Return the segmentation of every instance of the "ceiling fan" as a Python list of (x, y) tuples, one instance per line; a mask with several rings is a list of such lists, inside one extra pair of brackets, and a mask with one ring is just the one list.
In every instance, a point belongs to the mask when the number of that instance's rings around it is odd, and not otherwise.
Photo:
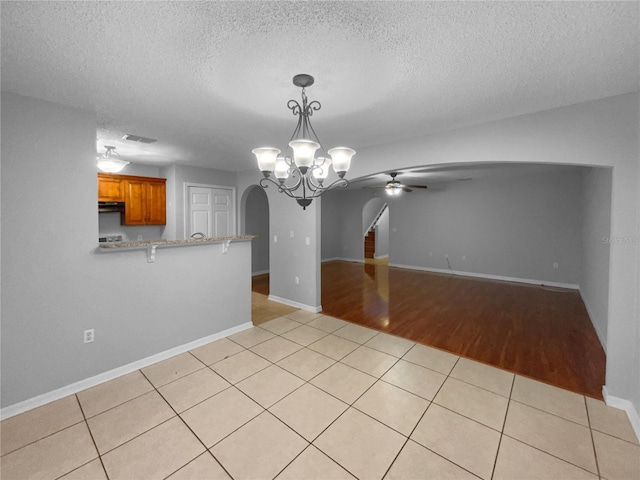
[(391, 196), (398, 196), (402, 192), (410, 192), (414, 189), (425, 189), (429, 188), (425, 185), (405, 185), (395, 179), (399, 172), (392, 172), (388, 174), (391, 176), (391, 181), (387, 182), (384, 188), (386, 193)]

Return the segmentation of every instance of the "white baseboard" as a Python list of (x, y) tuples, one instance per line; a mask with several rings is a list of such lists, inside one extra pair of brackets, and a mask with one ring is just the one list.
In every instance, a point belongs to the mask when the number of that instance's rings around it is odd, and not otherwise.
[(214, 341), (231, 335), (247, 329), (253, 326), (252, 322), (247, 322), (223, 331), (170, 349), (122, 366), (40, 395), (0, 409), (0, 419), (5, 419), (51, 402), (92, 387), (140, 369)]
[(284, 304), (292, 307), (297, 308), (313, 313), (318, 313), (322, 311), (322, 306), (312, 306), (304, 304), (287, 299), (271, 295), (269, 295), (268, 300), (269, 300)]
[(252, 277), (255, 276), (257, 276), (267, 274), (269, 273), (269, 270), (264, 270), (262, 271), (252, 272)]
[(426, 267), (389, 263), (390, 267), (402, 268), (416, 270), (426, 271), (436, 273), (453, 274), (455, 275), (489, 279), (494, 280), (505, 281), (537, 285), (541, 285), (568, 289), (579, 290), (579, 286), (575, 284), (571, 284), (546, 281), (503, 276), (479, 273), (472, 272), (454, 271), (446, 269), (441, 269)]
[(635, 409), (633, 404), (628, 400), (613, 396), (608, 393), (606, 386), (603, 386), (602, 392), (605, 403), (609, 406), (625, 411), (637, 438), (640, 440), (640, 416), (637, 410)]
[(331, 261), (343, 261), (347, 262), (364, 263), (364, 259), (358, 259), (339, 257), (332, 257), (334, 258), (330, 258), (321, 260), (322, 264), (323, 263)]
[(374, 258), (377, 259), (387, 258), (390, 256), (387, 254), (378, 256), (374, 254)]
[(588, 315), (595, 330), (597, 334), (599, 340), (604, 350), (606, 355), (607, 349), (606, 338), (601, 331), (597, 323), (594, 321), (595, 317), (593, 314), (589, 304), (580, 289), (580, 295), (587, 311)]

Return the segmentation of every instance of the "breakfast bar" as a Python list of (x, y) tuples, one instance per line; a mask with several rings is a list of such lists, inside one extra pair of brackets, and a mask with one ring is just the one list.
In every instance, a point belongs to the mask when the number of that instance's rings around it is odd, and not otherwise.
[(155, 262), (155, 256), (157, 248), (174, 247), (185, 247), (219, 243), (222, 247), (222, 254), (226, 254), (232, 242), (250, 241), (257, 236), (254, 235), (238, 235), (234, 236), (211, 237), (165, 240), (132, 241), (128, 242), (103, 242), (99, 244), (97, 251), (103, 253), (147, 249), (147, 261), (151, 263)]

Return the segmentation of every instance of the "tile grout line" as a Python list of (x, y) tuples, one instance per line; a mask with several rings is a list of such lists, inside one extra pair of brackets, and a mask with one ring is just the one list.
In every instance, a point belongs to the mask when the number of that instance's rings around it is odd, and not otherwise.
[[(77, 422), (66, 426), (56, 431), (43, 436), (35, 440), (25, 444), (6, 453), (1, 456), (0, 459), (5, 457), (25, 448), (41, 441), (63, 431), (68, 429), (81, 423), (85, 422), (84, 418)], [(74, 395), (76, 394), (71, 394)], [(25, 413), (27, 412), (22, 412)]]
[[(351, 473), (345, 468), (337, 462), (331, 457), (317, 447), (313, 443), (324, 431), (319, 434), (311, 441), (309, 441), (299, 433), (295, 430), (283, 420), (278, 417), (267, 409), (264, 410), (267, 412), (275, 418), (275, 419), (283, 424), (294, 433), (301, 438), (306, 442), (307, 442), (307, 446), (304, 448), (276, 474), (273, 478), (275, 479), (299, 457), (303, 454), (302, 453), (308, 449), (312, 446), (320, 451), (340, 467), (349, 473)], [(342, 414), (335, 419), (340, 417)], [(332, 421), (330, 425), (333, 423)]]
[[(459, 355), (448, 352), (426, 345), (414, 342), (414, 344), (400, 359), (406, 362), (426, 369), (439, 374), (444, 375), (453, 379), (480, 389), (493, 394), (509, 399), (509, 397), (475, 384), (471, 383), (467, 381), (450, 375), (460, 359), (465, 358)], [(451, 368), (447, 374), (443, 373), (443, 372), (403, 358), (416, 346), (421, 346), (458, 357), (452, 368)], [(513, 373), (490, 365), (484, 365), (490, 368), (494, 368), (501, 371), (506, 372), (515, 376)]]
[[(320, 388), (310, 383), (310, 379), (311, 380), (330, 368), (334, 365), (340, 361), (334, 359), (314, 350), (308, 349), (310, 350), (334, 361), (334, 363), (324, 369), (308, 380), (302, 378), (292, 372), (290, 372), (286, 369), (266, 358), (261, 356), (263, 358), (268, 361), (273, 365), (278, 367), (298, 378), (302, 380), (304, 383), (277, 401), (272, 405), (267, 408), (262, 407), (262, 405), (258, 404), (265, 410), (259, 414), (267, 412), (301, 438), (308, 443), (306, 447), (300, 452), (287, 464), (278, 472), (274, 478), (278, 476), (287, 468), (311, 446), (317, 449), (328, 458), (337, 465), (348, 473), (352, 474), (337, 462), (331, 457), (314, 445), (313, 446), (313, 441), (319, 437), (328, 428), (349, 409), (349, 405), (347, 404), (347, 408), (326, 427), (310, 442), (304, 437), (294, 429), (286, 422), (278, 417), (273, 413), (269, 409), (294, 393), (300, 389), (304, 386), (308, 384), (314, 388), (317, 388), (324, 393), (329, 395), (341, 402), (346, 404), (345, 402), (341, 400)], [(301, 346), (302, 348), (278, 360), (278, 362), (283, 360), (293, 355), (303, 349), (308, 348), (308, 345), (301, 345), (297, 342), (288, 339), (280, 334), (275, 334), (274, 332), (270, 332), (276, 336)], [(315, 329), (323, 332), (327, 334), (321, 338), (325, 338), (332, 333), (329, 333), (319, 329)], [(238, 389), (240, 391), (252, 401), (256, 402), (245, 393)], [(300, 327), (295, 327), (292, 329), (281, 333), (285, 333)], [(240, 427), (233, 432), (228, 435), (230, 435), (246, 424), (246, 423)], [(300, 326), (307, 325), (305, 324), (301, 324)], [(256, 352), (252, 352), (259, 356)], [(295, 320), (287, 318), (290, 320), (295, 321)], [(269, 331), (269, 330), (262, 328), (265, 330)], [(310, 345), (316, 342), (312, 342)], [(316, 328), (314, 327), (308, 327), (311, 328)], [(322, 339), (316, 340), (318, 341)]]
[[(95, 441), (93, 433), (88, 423), (88, 419), (87, 419), (77, 394), (74, 394), (74, 398), (75, 397), (84, 419), (84, 422), (89, 433), (95, 448), (98, 455), (99, 460), (106, 477), (109, 480), (109, 475), (103, 461), (102, 456)], [(86, 462), (89, 463), (91, 462)], [(69, 473), (71, 472), (66, 472)]]
[[(550, 456), (562, 462), (570, 465), (576, 468), (578, 468), (592, 475), (595, 473), (587, 469), (568, 460), (558, 456), (550, 452), (544, 450), (534, 445), (532, 445), (521, 439), (505, 433), (503, 430), (501, 437), (504, 436), (509, 438), (517, 442), (527, 446), (542, 453)], [(511, 401), (531, 408), (564, 420), (568, 421), (584, 428), (588, 428), (583, 425), (576, 423), (545, 411), (541, 410), (518, 401), (510, 398), (508, 407), (506, 412), (508, 413), (509, 408)], [(506, 419), (507, 415), (505, 415), (505, 427), (506, 425)], [(515, 376), (514, 378), (514, 387), (515, 385)], [(585, 399), (586, 402), (586, 396)]]
[[(120, 376), (108, 381), (89, 388), (76, 393), (76, 396), (81, 393), (92, 389), (96, 387), (121, 378), (132, 373), (139, 372), (144, 378), (152, 388), (142, 393), (115, 405), (114, 405), (87, 418), (87, 420), (94, 418), (102, 414), (112, 410), (125, 404), (131, 401), (141, 397), (153, 391), (154, 385), (142, 374), (142, 370), (138, 369), (133, 372)], [(78, 397), (78, 402), (81, 403), (79, 399)], [(84, 416), (84, 410), (83, 413)]]
[[(396, 362), (383, 373), (380, 377), (376, 377), (368, 373), (346, 364), (342, 363), (343, 359), (351, 354), (346, 354), (341, 360), (337, 360), (332, 366), (336, 363), (340, 363), (345, 366), (352, 368), (357, 371), (369, 376), (376, 378), (376, 381), (369, 387), (351, 404), (348, 406), (355, 409), (359, 412), (369, 417), (379, 423), (391, 429), (401, 435), (407, 437), (401, 432), (400, 432), (393, 427), (387, 424), (365, 412), (356, 407), (355, 403), (371, 389), (379, 381), (403, 391), (413, 396), (415, 396), (428, 402), (429, 402), (429, 406), (434, 403), (440, 407), (449, 411), (455, 414), (463, 417), (478, 424), (491, 429), (495, 431), (500, 432), (494, 428), (484, 424), (475, 419), (468, 417), (445, 406), (439, 404), (434, 401), (441, 388), (442, 388), (447, 379), (452, 378), (458, 380), (454, 377), (450, 377), (449, 373), (445, 375), (441, 372), (433, 370), (418, 364), (413, 364), (420, 367), (421, 367), (439, 374), (445, 376), (445, 379), (434, 395), (432, 400), (429, 400), (421, 396), (402, 387), (398, 386), (383, 379), (382, 377), (397, 364), (401, 360), (405, 360), (401, 357), (396, 357)], [(345, 403), (343, 400), (335, 396), (331, 393), (321, 388), (311, 384), (313, 386), (320, 389), (320, 390)], [(450, 370), (451, 372), (457, 363), (460, 358), (459, 356), (458, 358)], [(482, 389), (486, 391), (502, 397), (503, 398), (508, 398), (503, 396), (487, 390)], [(331, 368), (331, 366), (324, 370), (326, 371), (329, 368)], [(320, 375), (322, 372), (316, 375), (316, 376)], [(426, 409), (422, 414), (426, 413)], [(359, 346), (365, 346), (363, 344)], [(405, 355), (409, 352), (407, 351)]]
[(490, 478), (492, 479), (495, 474), (495, 470), (497, 465), (497, 462), (503, 437), (510, 405), (514, 387), (515, 383), (516, 376), (514, 375), (512, 379), (509, 395), (507, 402), (507, 407), (505, 411), (504, 418), (502, 423), (502, 427), (500, 431), (500, 435), (496, 452), (496, 455), (494, 459), (492, 470)]
[[(152, 384), (155, 390), (175, 414), (175, 417), (170, 418), (143, 433), (146, 433), (154, 428), (167, 422), (176, 417), (180, 419), (180, 420), (186, 427), (202, 445), (205, 449), (205, 453), (210, 451), (201, 439), (200, 439), (186, 422), (181, 416), (162, 394), (155, 385)], [(168, 475), (164, 477), (165, 479), (178, 471), (183, 468), (197, 458), (203, 454), (200, 454), (193, 458), (188, 462), (180, 467), (176, 470)], [(216, 462), (220, 464), (221, 468), (228, 474), (230, 478), (234, 479), (233, 478), (214, 456), (211, 454)], [(141, 372), (150, 383), (152, 382)]]
[(580, 426), (584, 428), (590, 428), (590, 426), (575, 421), (554, 413), (548, 411), (535, 406), (530, 405), (521, 401), (509, 398), (509, 400), (532, 409), (539, 411), (559, 419), (572, 423), (572, 424)]
[[(271, 364), (267, 367), (258, 371), (239, 381), (235, 384), (231, 384), (231, 382), (228, 383), (230, 383), (230, 387), (229, 388), (234, 388), (243, 395), (247, 397), (252, 402), (257, 404), (262, 410), (260, 413), (240, 425), (235, 429), (227, 435), (214, 444), (211, 448), (220, 443), (233, 434), (239, 430), (259, 416), (267, 412), (272, 416), (278, 421), (282, 423), (293, 432), (298, 436), (302, 438), (305, 441), (307, 441), (308, 445), (293, 459), (283, 468), (285, 468), (299, 456), (303, 451), (307, 449), (310, 444), (311, 446), (311, 442), (309, 442), (285, 422), (275, 415), (268, 409), (272, 407), (272, 406), (278, 403), (282, 400), (301, 388), (306, 384), (308, 383), (307, 381), (299, 377), (298, 377), (285, 369), (274, 363), (268, 359), (261, 357), (262, 358), (263, 358)], [(246, 393), (236, 386), (239, 383), (265, 370), (271, 366), (275, 366), (281, 369), (290, 373), (303, 381), (302, 385), (301, 385), (280, 399), (272, 405), (267, 408), (260, 404)], [(207, 449), (207, 450), (222, 467), (229, 476), (233, 479), (233, 478), (227, 470), (226, 470), (209, 449)], [(187, 425), (187, 426), (197, 438), (197, 435)], [(251, 351), (245, 347), (244, 347), (240, 346), (246, 350), (247, 350)], [(208, 398), (211, 398), (218, 394), (216, 394), (211, 397)], [(283, 471), (281, 471), (277, 473), (279, 474)], [(331, 459), (331, 460), (335, 462), (335, 460)], [(206, 445), (202, 444), (204, 445), (206, 449)], [(254, 353), (255, 355), (255, 352), (251, 352)], [(190, 409), (185, 410), (186, 411)], [(180, 416), (180, 414), (177, 415)], [(260, 342), (263, 343), (265, 342)], [(260, 344), (255, 344), (258, 345)], [(240, 353), (242, 352), (237, 352)], [(220, 393), (222, 392), (217, 392)], [(192, 408), (194, 407), (189, 407)], [(200, 441), (199, 437), (198, 438)]]
[(525, 442), (521, 439), (517, 438), (503, 432), (503, 436), (513, 440), (537, 451), (552, 457), (562, 462), (572, 466), (590, 474), (597, 476), (597, 474), (595, 474), (591, 471), (581, 466), (571, 462), (554, 454), (544, 450), (538, 447)]
[(598, 458), (593, 432), (591, 425), (589, 410), (587, 403), (586, 397), (583, 396), (584, 403), (586, 412), (590, 436), (592, 443), (592, 445), (597, 474), (599, 478), (602, 478), (601, 475)]
[(450, 377), (450, 373), (454, 369), (461, 357), (458, 358), (447, 375), (445, 379), (434, 395), (432, 399), (420, 418), (416, 423), (412, 430), (406, 438), (407, 438), (405, 442), (392, 461), (382, 478), (383, 479), (387, 476), (400, 454), (404, 449), (409, 441), (412, 441), (418, 445), (448, 462), (456, 466), (478, 478), (480, 477), (464, 467), (445, 457), (437, 452), (434, 451), (416, 441), (411, 439), (411, 437), (426, 414), (429, 409), (434, 403), (433, 401), (436, 397), (446, 382)]
[[(347, 405), (347, 408), (331, 422), (317, 435), (314, 438), (309, 444), (312, 445), (335, 463), (357, 479), (357, 476), (335, 460), (335, 459), (325, 452), (317, 445), (314, 442), (321, 436), (351, 408), (353, 408), (359, 412), (384, 426), (393, 430), (403, 436), (402, 434), (376, 419), (354, 407), (354, 404), (374, 386), (380, 379), (380, 377), (375, 377), (369, 374), (362, 372), (364, 374), (377, 379), (368, 388), (352, 402), (348, 403), (321, 388), (310, 383), (310, 379), (307, 383)], [(341, 363), (341, 360), (345, 358), (349, 353), (323, 371), (325, 371), (337, 363)], [(401, 359), (396, 357), (396, 362), (387, 371), (392, 368)], [(345, 364), (341, 364), (350, 368), (354, 368)], [(315, 378), (323, 372), (320, 373), (311, 379)], [(361, 370), (353, 369), (359, 372)], [(364, 344), (360, 344), (361, 347)]]
[[(268, 359), (261, 356), (263, 358), (267, 361), (271, 363), (272, 366), (275, 366), (289, 373), (303, 381), (301, 385), (281, 398), (272, 405), (267, 408), (263, 407), (262, 405), (258, 403), (247, 394), (241, 390), (237, 387), (235, 387), (236, 383), (231, 385), (233, 386), (250, 400), (255, 403), (259, 405), (263, 410), (262, 412), (240, 426), (216, 443), (216, 445), (224, 440), (254, 419), (266, 412), (267, 412), (272, 416), (278, 421), (280, 422), (288, 428), (294, 433), (301, 438), (306, 442), (307, 442), (307, 446), (300, 452), (286, 465), (277, 473), (276, 477), (279, 475), (305, 451), (312, 445), (333, 462), (337, 464), (337, 465), (348, 473), (351, 474), (351, 473), (338, 463), (331, 457), (317, 447), (317, 446), (313, 445), (313, 441), (316, 439), (339, 418), (349, 409), (349, 405), (347, 404), (347, 408), (333, 421), (321, 432), (310, 442), (304, 437), (289, 425), (283, 420), (278, 417), (273, 413), (269, 409), (291, 395), (300, 389), (304, 386), (308, 384), (313, 387), (318, 389), (324, 393), (333, 396), (327, 392), (320, 388), (310, 383), (310, 380), (316, 377), (329, 368), (339, 362), (327, 356), (333, 361), (334, 360), (333, 364), (324, 369), (309, 380), (306, 380), (287, 370)], [(301, 346), (303, 347), (277, 361), (280, 361), (296, 353), (304, 348), (307, 348), (307, 346)], [(292, 340), (287, 339), (279, 334), (274, 334), (274, 335), (289, 341)], [(249, 378), (254, 375), (270, 367), (266, 367), (266, 368), (254, 373), (248, 377)], [(345, 402), (341, 400), (336, 397), (335, 398), (341, 402), (346, 404)], [(326, 357), (326, 355), (324, 355), (319, 352), (314, 352)], [(331, 333), (324, 332), (327, 333), (324, 338)], [(259, 353), (251, 352), (259, 356)], [(246, 378), (238, 382), (239, 383), (247, 379)], [(291, 342), (301, 345), (296, 342)], [(294, 327), (295, 329), (300, 327)], [(256, 346), (261, 343), (254, 345)], [(300, 325), (305, 325), (304, 323)], [(309, 328), (314, 328), (313, 326)], [(282, 333), (287, 333), (286, 331)], [(296, 321), (291, 319), (289, 320)]]
[[(227, 356), (220, 360), (209, 365), (205, 364), (205, 368), (203, 368), (185, 375), (179, 378), (161, 386), (156, 389), (167, 403), (169, 403), (159, 391), (158, 388), (162, 388), (173, 383), (206, 369), (210, 370), (213, 373), (219, 377), (225, 382), (228, 383), (228, 386), (217, 392), (190, 406), (180, 413), (183, 413), (199, 405), (234, 386), (234, 385), (213, 369), (212, 366), (218, 363), (234, 356), (243, 352), (237, 352)], [(247, 350), (242, 347), (243, 351)]]
[(599, 430), (597, 428), (591, 427), (590, 427), (592, 431), (596, 432), (600, 434), (614, 439), (619, 440), (628, 444), (635, 447), (640, 447), (640, 443), (636, 443), (612, 434), (610, 433)]

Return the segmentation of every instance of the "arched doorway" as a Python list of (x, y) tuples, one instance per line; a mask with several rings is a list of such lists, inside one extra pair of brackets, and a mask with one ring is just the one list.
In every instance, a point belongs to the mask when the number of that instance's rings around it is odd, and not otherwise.
[(362, 223), (364, 247), (364, 260), (371, 259), (387, 258), (389, 254), (389, 210), (387, 204), (383, 198), (373, 198), (364, 204), (362, 214)]
[(269, 205), (268, 198), (264, 190), (258, 186), (254, 186), (245, 193), (243, 204), (244, 233), (248, 235), (258, 235), (252, 242), (252, 276), (269, 274)]

